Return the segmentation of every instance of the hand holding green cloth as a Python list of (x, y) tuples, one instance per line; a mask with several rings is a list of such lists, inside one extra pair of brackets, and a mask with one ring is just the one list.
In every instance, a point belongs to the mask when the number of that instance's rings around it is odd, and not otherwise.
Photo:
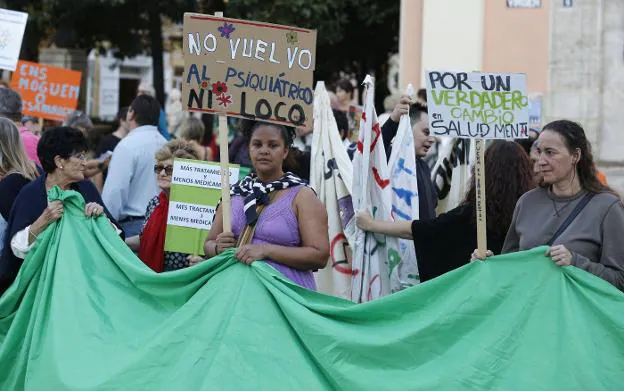
[(84, 218), (84, 202), (78, 193), (70, 191), (49, 194), (65, 203), (65, 216), (42, 234), (23, 265), (16, 282), (0, 300), (0, 390), (56, 391), (67, 390), (183, 390), (472, 390), (620, 390), (624, 382), (624, 295), (605, 281), (573, 267), (559, 268), (543, 256), (544, 248), (469, 264), (444, 276), (377, 301), (360, 305), (300, 288), (260, 261), (250, 267), (236, 261), (231, 251), (190, 268), (163, 274), (152, 273), (123, 243), (105, 218)]

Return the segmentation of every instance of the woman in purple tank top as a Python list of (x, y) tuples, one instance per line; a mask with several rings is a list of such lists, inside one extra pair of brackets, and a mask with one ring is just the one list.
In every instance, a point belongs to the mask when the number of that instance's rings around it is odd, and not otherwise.
[[(283, 169), (290, 164), (288, 157), (295, 133), (282, 126), (260, 122), (257, 122), (244, 131), (254, 172), (232, 188), (232, 232), (223, 232), (223, 218), (221, 208), (217, 209), (212, 228), (204, 244), (205, 253), (209, 257), (215, 256), (228, 248), (236, 247), (239, 238), (248, 225), (255, 226), (254, 234), (249, 243), (240, 245), (235, 256), (246, 265), (259, 260), (268, 263), (290, 280), (309, 289), (316, 290), (313, 271), (325, 267), (329, 254), (328, 224), (326, 210), (314, 192), (299, 178)], [(259, 214), (257, 207), (264, 206)]]

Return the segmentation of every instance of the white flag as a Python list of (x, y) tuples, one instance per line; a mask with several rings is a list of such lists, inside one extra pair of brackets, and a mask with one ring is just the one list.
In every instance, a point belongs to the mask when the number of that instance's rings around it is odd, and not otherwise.
[(341, 139), (331, 107), (329, 96), (323, 82), (318, 82), (315, 90), (314, 101), (314, 127), (312, 149), (310, 183), (327, 210), (330, 245), (330, 258), (326, 267), (315, 274), (317, 289), (321, 292), (351, 300), (351, 279), (352, 273), (351, 262), (352, 252), (350, 244), (354, 242), (355, 226), (354, 213), (350, 190), (352, 185), (353, 175), (353, 166)]
[(464, 199), (470, 184), (472, 172), (472, 167), (475, 161), (475, 141), (470, 139), (458, 139), (446, 137), (441, 137), (441, 142), (438, 147), (438, 154), (436, 162), (432, 171), (432, 179), (438, 195), (438, 200), (437, 215), (447, 212), (458, 206)]
[[(354, 158), (353, 164), (354, 172), (352, 193), (354, 210), (358, 211), (365, 210), (371, 213), (376, 220), (391, 220), (391, 206), (392, 200), (388, 168), (381, 130), (374, 107), (374, 85), (371, 77), (367, 75), (364, 81), (366, 92), (364, 110), (360, 124), (358, 146)], [(400, 262), (397, 239), (365, 232), (357, 228), (354, 246), (352, 292), (352, 300), (356, 302), (367, 302), (386, 295), (391, 292), (389, 271)]]
[[(392, 216), (395, 221), (411, 221), (419, 219), (419, 202), (415, 148), (412, 129), (408, 113), (401, 117), (396, 135), (394, 139), (389, 164), (391, 175), (392, 205)], [(391, 291), (395, 292), (419, 283), (418, 268), (413, 240), (398, 239), (399, 247), (400, 261), (398, 265), (390, 264), (390, 275)], [(407, 88), (407, 95), (411, 96), (415, 95), (413, 86), (409, 84)]]

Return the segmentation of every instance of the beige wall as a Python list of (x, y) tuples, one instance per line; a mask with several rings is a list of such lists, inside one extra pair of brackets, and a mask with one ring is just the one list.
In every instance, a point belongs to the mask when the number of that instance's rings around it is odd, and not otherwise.
[(402, 92), (408, 83), (412, 83), (416, 87), (421, 85), (420, 75), (421, 77), (420, 67), (422, 59), (422, 38), (423, 16), (423, 5), (422, 0), (401, 0), (401, 9), (399, 49), (400, 64), (399, 67), (399, 88)]
[(444, 70), (482, 70), (484, 34), (483, 22), (485, 4), (496, 0), (402, 0), (405, 1), (424, 1), (423, 12), (422, 52), (421, 73), (421, 85), (425, 86), (424, 71), (437, 69)]
[(542, 0), (541, 8), (531, 9), (507, 8), (505, 1), (501, 0), (493, 1), (485, 1), (484, 27), (483, 70), (491, 72), (516, 72), (527, 73), (528, 93), (544, 93), (547, 89), (547, 84), (549, 60), (549, 36), (550, 0)]

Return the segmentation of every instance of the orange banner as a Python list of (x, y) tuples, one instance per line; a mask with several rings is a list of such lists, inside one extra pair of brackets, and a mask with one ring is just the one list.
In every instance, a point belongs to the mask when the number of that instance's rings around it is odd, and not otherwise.
[(16, 70), (13, 74), (10, 87), (19, 93), (23, 101), (23, 109), (22, 114), (24, 115), (59, 121), (63, 121), (67, 115), (76, 109), (80, 90), (81, 72), (25, 61), (19, 61)]

